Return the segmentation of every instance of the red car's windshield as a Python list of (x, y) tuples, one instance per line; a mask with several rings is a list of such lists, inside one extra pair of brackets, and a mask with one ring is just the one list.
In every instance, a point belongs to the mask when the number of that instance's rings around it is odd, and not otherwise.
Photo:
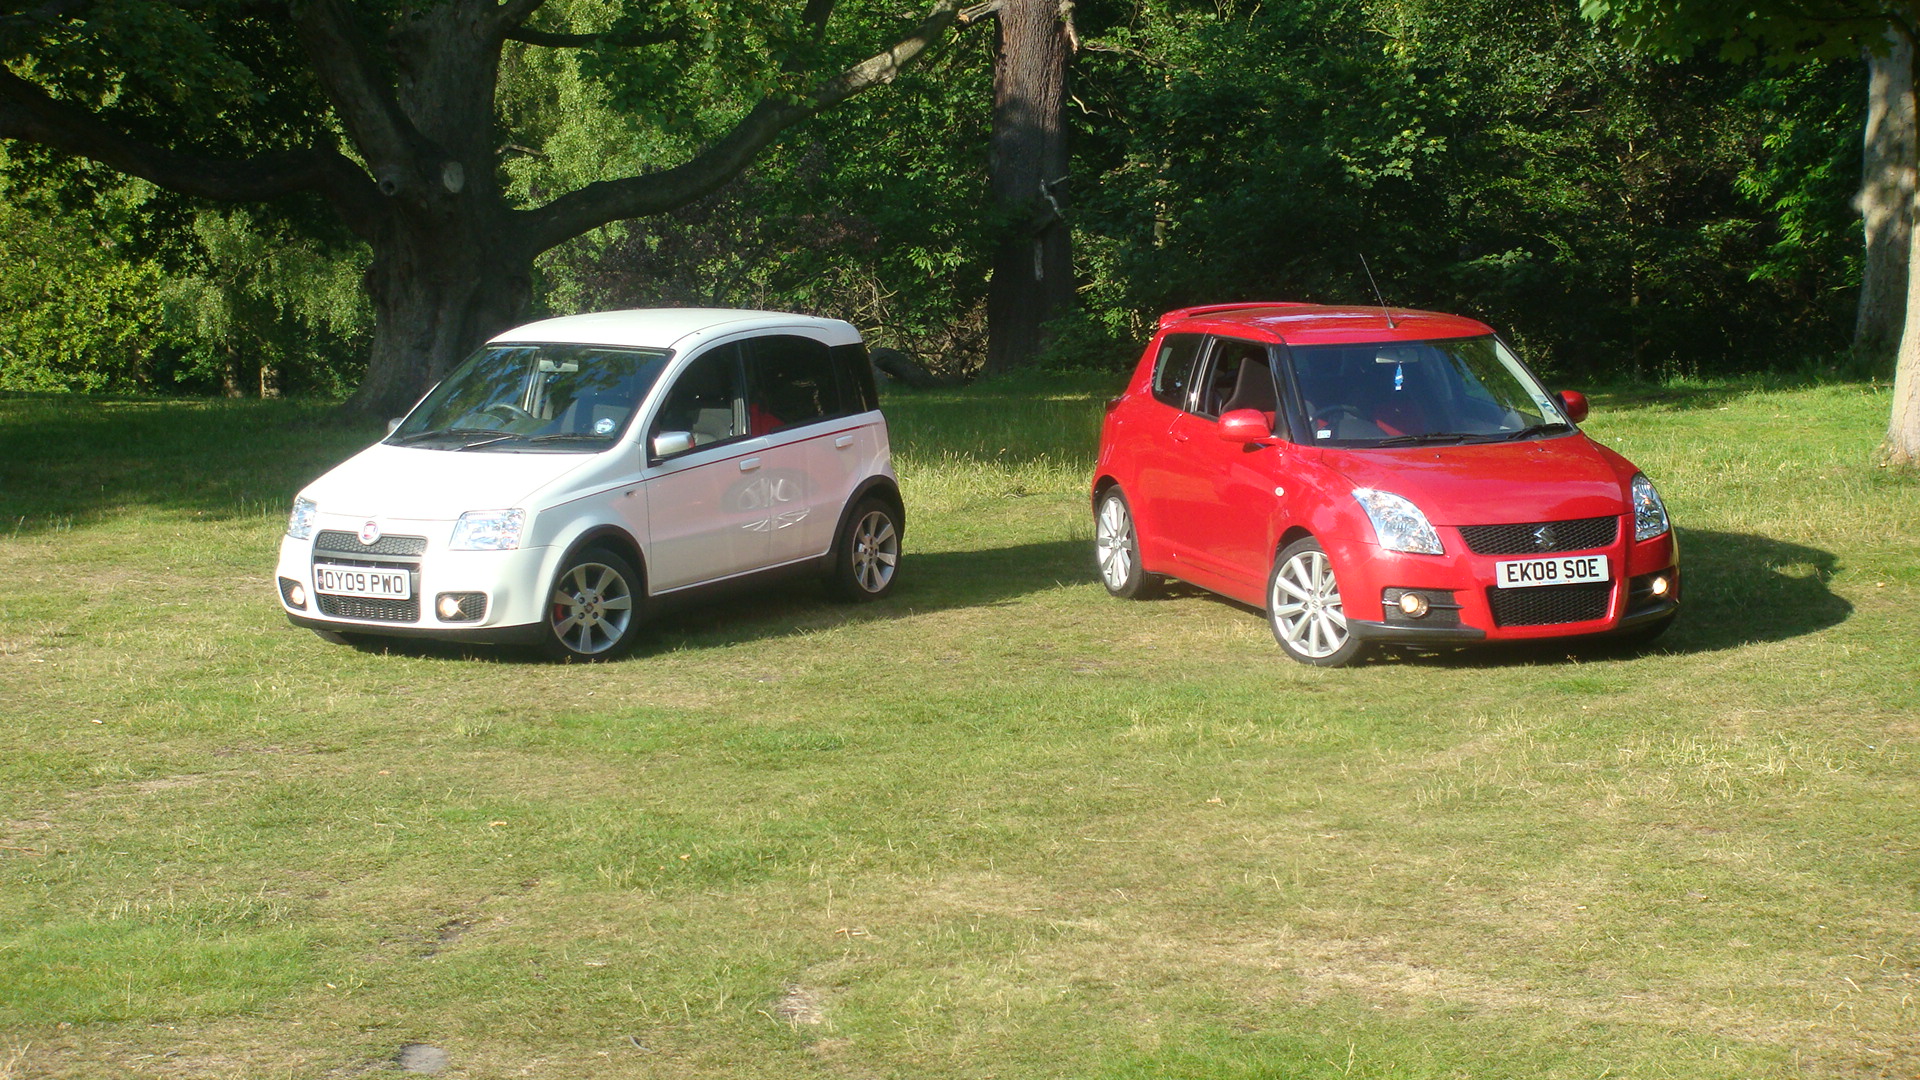
[(1505, 440), (1572, 431), (1557, 402), (1497, 339), (1492, 336), (1444, 341), (1294, 346), (1287, 351), (1307, 436), (1319, 444), (1358, 446)]

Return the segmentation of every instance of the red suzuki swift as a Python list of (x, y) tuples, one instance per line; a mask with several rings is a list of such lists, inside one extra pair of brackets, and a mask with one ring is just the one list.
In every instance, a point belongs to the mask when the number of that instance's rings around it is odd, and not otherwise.
[(1123, 395), (1108, 405), (1093, 485), (1098, 566), (1107, 589), (1117, 597), (1139, 597), (1170, 576), (1266, 610), (1277, 640), (1292, 659), (1322, 667), (1352, 663), (1378, 642), (1447, 647), (1489, 641), (1599, 635), (1651, 640), (1676, 618), (1680, 594), (1676, 545), (1660, 495), (1631, 462), (1578, 431), (1588, 405), (1578, 393), (1551, 394), (1487, 326), (1467, 318), (1417, 311), (1277, 303), (1200, 306), (1166, 314)]

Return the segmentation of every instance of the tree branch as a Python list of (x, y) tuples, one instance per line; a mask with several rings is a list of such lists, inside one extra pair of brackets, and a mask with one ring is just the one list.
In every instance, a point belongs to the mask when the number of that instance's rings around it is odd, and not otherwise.
[(665, 30), (644, 34), (586, 33), (571, 33), (540, 31), (521, 26), (510, 26), (502, 32), (505, 39), (548, 48), (591, 48), (603, 44), (625, 47), (664, 43), (684, 39), (684, 32), (677, 30)]
[(353, 29), (354, 15), (336, 0), (310, 0), (296, 10), (296, 26), (302, 46), (327, 98), (368, 165), (383, 193), (393, 195), (404, 183), (408, 172), (427, 142), (401, 111), (386, 80), (382, 77), (364, 38)]
[(82, 108), (53, 99), (38, 86), (0, 68), (0, 137), (33, 142), (106, 165), (182, 194), (221, 201), (262, 201), (307, 191), (325, 196), (356, 231), (371, 224), (376, 196), (364, 173), (351, 161), (333, 149), (313, 148), (265, 153), (249, 159), (223, 159), (172, 150), (132, 137)]
[(797, 101), (764, 100), (753, 108), (732, 130), (687, 162), (661, 172), (586, 185), (539, 208), (524, 212), (532, 252), (536, 254), (608, 222), (662, 212), (685, 205), (720, 188), (744, 169), (785, 130), (865, 90), (891, 81), (937, 42), (954, 23), (961, 0), (938, 0), (914, 30), (895, 44), (823, 82)]

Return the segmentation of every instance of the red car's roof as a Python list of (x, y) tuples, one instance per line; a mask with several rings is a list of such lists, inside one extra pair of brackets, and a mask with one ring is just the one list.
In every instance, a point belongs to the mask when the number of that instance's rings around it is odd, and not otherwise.
[(1447, 314), (1405, 309), (1391, 309), (1391, 328), (1388, 310), (1377, 306), (1348, 306), (1295, 303), (1241, 303), (1191, 307), (1168, 312), (1159, 318), (1159, 327), (1184, 332), (1223, 332), (1299, 345), (1416, 340), (1439, 340), (1491, 335), (1491, 328), (1475, 320)]

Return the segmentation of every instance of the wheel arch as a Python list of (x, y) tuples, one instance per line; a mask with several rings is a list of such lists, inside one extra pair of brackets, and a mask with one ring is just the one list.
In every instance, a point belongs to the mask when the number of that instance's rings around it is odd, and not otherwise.
[(893, 478), (883, 475), (871, 476), (855, 488), (844, 504), (836, 529), (833, 546), (830, 551), (837, 551), (851, 522), (852, 509), (862, 500), (870, 496), (877, 496), (888, 504), (895, 517), (894, 528), (903, 540), (907, 523), (903, 499)]
[(593, 547), (604, 547), (627, 559), (641, 577), (639, 594), (649, 595), (649, 576), (645, 558), (640, 546), (626, 529), (610, 524), (601, 524), (587, 528), (568, 542), (554, 562), (549, 575), (550, 577), (582, 550)]

